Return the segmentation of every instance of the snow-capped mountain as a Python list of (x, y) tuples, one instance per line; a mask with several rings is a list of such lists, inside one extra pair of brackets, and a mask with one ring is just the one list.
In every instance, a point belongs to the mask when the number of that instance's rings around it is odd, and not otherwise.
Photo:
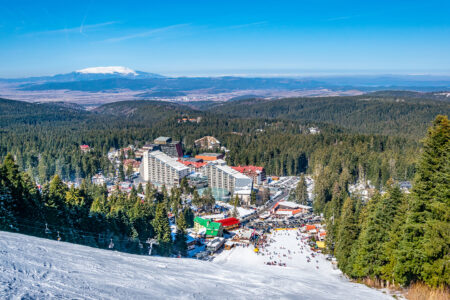
[(133, 70), (129, 68), (121, 66), (111, 66), (107, 67), (92, 67), (79, 70), (76, 71), (76, 73), (87, 74), (116, 74), (129, 75), (133, 75), (137, 76), (138, 74)]
[(6, 79), (0, 79), (0, 81), (7, 82), (39, 83), (52, 82), (63, 82), (80, 81), (104, 79), (113, 79), (118, 78), (137, 79), (164, 78), (164, 76), (158, 74), (139, 71), (136, 71), (130, 68), (122, 66), (102, 66), (98, 67), (90, 67), (82, 69), (69, 73), (63, 74), (59, 74), (52, 76), (30, 77), (26, 78)]

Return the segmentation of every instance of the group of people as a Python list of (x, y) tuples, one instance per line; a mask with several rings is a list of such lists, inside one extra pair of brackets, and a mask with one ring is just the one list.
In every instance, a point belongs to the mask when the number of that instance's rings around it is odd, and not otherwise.
[(267, 265), (282, 266), (286, 267), (287, 265), (284, 259), (292, 259), (291, 254), (295, 254), (296, 252), (286, 248), (285, 246), (278, 246), (280, 247), (273, 246), (274, 249), (271, 251), (269, 250), (269, 246), (276, 242), (276, 237), (283, 235), (289, 235), (289, 232), (274, 231), (272, 237), (264, 240), (266, 241), (262, 244), (260, 253), (264, 256), (268, 256), (269, 261), (263, 262)]
[(316, 269), (319, 269), (318, 260), (315, 253), (308, 251), (309, 248), (306, 237), (303, 237), (299, 231), (295, 231), (296, 245), (298, 248), (293, 249), (289, 249), (284, 245), (273, 245), (278, 241), (278, 237), (291, 235), (293, 231), (274, 231), (271, 236), (264, 236), (264, 238), (258, 245), (259, 251), (256, 253), (259, 255), (266, 256), (267, 260), (263, 263), (266, 265), (277, 266), (282, 266), (286, 267), (288, 260), (293, 260), (293, 255), (300, 254), (310, 254), (306, 256), (306, 260), (309, 264), (315, 260), (316, 264)]

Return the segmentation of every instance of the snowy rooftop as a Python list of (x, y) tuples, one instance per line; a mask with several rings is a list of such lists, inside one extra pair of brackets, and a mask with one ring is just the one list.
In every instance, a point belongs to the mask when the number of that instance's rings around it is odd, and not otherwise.
[(281, 205), (292, 208), (299, 208), (299, 204), (295, 203), (296, 202), (286, 201), (281, 201), (280, 200), (279, 205)]
[(152, 156), (156, 158), (165, 163), (171, 167), (179, 171), (185, 170), (189, 170), (190, 169), (183, 164), (177, 161), (177, 158), (173, 158), (160, 151), (151, 151), (153, 152), (149, 152), (149, 156)]
[[(237, 207), (238, 212), (239, 216), (238, 217), (242, 219), (256, 212), (255, 211), (255, 210), (250, 209), (246, 209), (242, 207)], [(217, 201), (216, 203), (219, 205), (223, 207), (225, 207), (231, 210), (235, 207), (229, 203)]]
[(226, 165), (216, 165), (217, 168), (228, 174), (229, 174), (235, 178), (240, 179), (247, 179), (251, 180), (249, 177), (237, 171)]
[(302, 208), (303, 209), (311, 209), (311, 207), (309, 206), (299, 204), (294, 202), (288, 201), (281, 201), (277, 203), (280, 205), (294, 209)]
[(207, 215), (201, 216), (202, 218), (207, 219), (214, 219), (212, 220), (219, 219), (223, 219), (225, 217), (224, 214), (213, 214), (211, 215)]
[(252, 191), (252, 189), (250, 188), (245, 188), (241, 189), (236, 189), (234, 192), (235, 196), (236, 194), (239, 195), (250, 195)]
[(280, 211), (280, 210), (276, 212), (276, 214), (281, 215), (291, 215), (292, 213), (292, 211)]

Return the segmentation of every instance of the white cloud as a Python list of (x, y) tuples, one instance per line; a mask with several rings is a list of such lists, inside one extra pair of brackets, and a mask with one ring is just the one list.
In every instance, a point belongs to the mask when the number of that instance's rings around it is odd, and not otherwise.
[(191, 24), (175, 24), (177, 25), (172, 25), (164, 27), (157, 28), (141, 32), (131, 34), (118, 37), (110, 38), (103, 41), (105, 42), (118, 42), (131, 39), (149, 37), (153, 36), (157, 36), (158, 34), (162, 33), (187, 26)]
[(248, 27), (256, 26), (260, 25), (267, 24), (267, 21), (258, 21), (260, 22), (255, 22), (244, 24), (234, 25), (226, 27), (229, 29), (238, 29)]
[(86, 25), (82, 24), (82, 25), (78, 27), (66, 28), (51, 30), (42, 31), (29, 33), (25, 35), (42, 35), (55, 34), (59, 34), (64, 33), (62, 34), (73, 33), (82, 33), (87, 30), (100, 28), (119, 23), (116, 21), (111, 21), (107, 22), (94, 24), (90, 24)]

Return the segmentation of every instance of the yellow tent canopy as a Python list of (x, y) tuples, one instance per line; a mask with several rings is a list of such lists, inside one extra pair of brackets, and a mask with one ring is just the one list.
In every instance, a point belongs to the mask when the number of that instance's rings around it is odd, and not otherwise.
[(324, 241), (316, 241), (316, 246), (317, 244), (318, 248), (326, 248), (326, 245)]

